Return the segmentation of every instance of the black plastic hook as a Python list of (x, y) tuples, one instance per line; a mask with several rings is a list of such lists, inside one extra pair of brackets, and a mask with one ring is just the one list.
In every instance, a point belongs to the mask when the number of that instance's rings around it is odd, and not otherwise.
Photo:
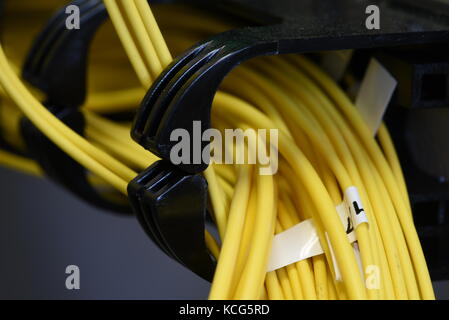
[(150, 237), (165, 253), (208, 281), (212, 280), (215, 267), (215, 260), (205, 245), (205, 222), (207, 210), (207, 182), (203, 176), (196, 174), (192, 175), (178, 169), (165, 161), (158, 161), (136, 177), (128, 186), (128, 193), (130, 201), (142, 226)]
[[(86, 95), (87, 62), (90, 44), (97, 30), (107, 17), (107, 13), (101, 1), (97, 0), (77, 0), (70, 3), (78, 6), (80, 10), (80, 29), (67, 30), (65, 22), (67, 17), (64, 8), (59, 10), (36, 39), (28, 55), (23, 68), (23, 77), (46, 94), (46, 107), (57, 117), (75, 131), (82, 135), (85, 127), (85, 121), (83, 115), (78, 109), (84, 103)], [(98, 207), (122, 213), (131, 213), (130, 207), (126, 205), (126, 199), (123, 205), (111, 202), (100, 195), (91, 185), (88, 180), (88, 173), (85, 168), (80, 165), (65, 153), (44, 135), (27, 119), (23, 119), (21, 126), (23, 136), (31, 155), (41, 166), (47, 175), (83, 199)]]
[[(205, 245), (205, 218), (207, 211), (207, 183), (201, 175), (190, 175), (169, 164), (159, 161), (138, 175), (128, 186), (128, 196), (131, 207), (148, 236), (166, 254), (207, 280), (211, 282), (216, 262)], [(79, 134), (83, 134), (85, 123), (84, 117), (78, 109), (84, 102), (86, 95), (86, 82), (87, 60), (90, 43), (98, 28), (108, 16), (101, 0), (78, 0), (71, 3), (80, 7), (80, 30), (67, 30), (65, 26), (66, 15), (64, 8), (56, 14), (36, 40), (24, 65), (23, 74), (27, 80), (46, 94), (47, 98), (46, 107), (54, 114)], [(122, 208), (103, 199), (88, 182), (85, 169), (61, 150), (47, 138), (28, 120), (24, 119), (22, 123), (22, 132), (31, 153), (49, 176), (88, 202), (100, 207), (130, 213), (130, 208), (126, 206)]]
[(66, 108), (72, 107), (77, 108), (84, 103), (86, 96), (86, 84), (88, 59), (90, 44), (99, 27), (104, 23), (108, 16), (102, 1), (98, 0), (75, 0), (70, 3), (79, 7), (80, 13), (80, 29), (66, 29), (66, 23), (67, 15), (64, 7), (55, 14), (35, 40), (23, 66), (23, 77), (33, 85), (41, 90), (46, 94), (48, 103)]

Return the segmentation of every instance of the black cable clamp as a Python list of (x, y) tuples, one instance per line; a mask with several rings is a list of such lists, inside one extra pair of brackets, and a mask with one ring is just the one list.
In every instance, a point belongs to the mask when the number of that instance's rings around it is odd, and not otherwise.
[(212, 280), (215, 267), (215, 261), (205, 244), (205, 222), (207, 211), (207, 182), (201, 175), (189, 174), (164, 161), (158, 161), (136, 177), (128, 186), (129, 199), (140, 222), (149, 236), (166, 254), (185, 266), (206, 280)]
[[(163, 252), (207, 280), (212, 280), (215, 265), (215, 261), (206, 247), (204, 238), (207, 201), (207, 183), (201, 175), (190, 175), (162, 162), (157, 162), (136, 177), (128, 186), (129, 202), (141, 225), (147, 234)], [(100, 0), (78, 0), (70, 2), (80, 8), (80, 30), (68, 30), (65, 26), (65, 8), (59, 10), (37, 38), (26, 60), (23, 70), (24, 78), (45, 93), (47, 97), (46, 107), (56, 116), (73, 130), (82, 135), (85, 127), (85, 120), (78, 108), (84, 103), (86, 95), (86, 81), (88, 50), (92, 39), (99, 27), (108, 17), (106, 9)], [(130, 211), (129, 207), (120, 207), (104, 199), (92, 188), (87, 179), (86, 170), (47, 138), (27, 119), (22, 119), (22, 133), (30, 152), (46, 173), (50, 177), (86, 201), (98, 207), (125, 213)]]
[[(58, 11), (48, 23), (35, 40), (23, 66), (23, 76), (26, 80), (46, 94), (45, 107), (63, 122), (79, 134), (83, 135), (85, 124), (85, 118), (78, 108), (84, 103), (86, 96), (86, 84), (89, 48), (93, 37), (99, 27), (107, 19), (107, 12), (100, 0), (76, 0), (71, 3), (80, 7), (80, 22), (83, 28), (68, 30), (65, 23), (67, 16), (64, 8)], [(32, 122), (25, 118), (21, 121), (21, 130), (28, 149), (33, 158), (37, 161), (48, 176), (84, 200), (98, 207), (116, 212), (129, 214), (131, 211), (129, 206), (114, 203), (101, 196), (89, 183), (87, 170), (65, 153), (34, 126)]]
[[(129, 193), (133, 198), (150, 200), (133, 202), (134, 211), (140, 211), (142, 202), (153, 205), (153, 210), (142, 210), (141, 215), (147, 217), (146, 223), (154, 227), (162, 216), (168, 219), (167, 225), (175, 225), (186, 210), (185, 202), (177, 201), (184, 191), (175, 187), (188, 174), (192, 179), (207, 168), (208, 163), (194, 163), (192, 153), (189, 162), (169, 167), (171, 149), (179, 142), (170, 140), (174, 129), (184, 129), (193, 137), (193, 121), (200, 121), (203, 132), (210, 128), (211, 105), (216, 92), (224, 77), (236, 66), (244, 61), (257, 56), (350, 49), (371, 48), (449, 41), (449, 22), (441, 17), (437, 8), (430, 5), (428, 11), (424, 12), (419, 8), (412, 8), (400, 1), (365, 1), (345, 0), (336, 2), (331, 0), (319, 1), (312, 0), (296, 1), (285, 0), (256, 2), (249, 0), (226, 1), (206, 2), (205, 6), (251, 19), (262, 25), (227, 31), (193, 47), (167, 67), (148, 91), (135, 118), (132, 130), (132, 138), (145, 148), (163, 159), (130, 183)], [(368, 30), (365, 26), (367, 5), (379, 5), (383, 25), (380, 30)], [(205, 216), (207, 188), (197, 189), (202, 194), (192, 198), (188, 205), (198, 209), (197, 216)], [(188, 229), (199, 233), (204, 230), (204, 220), (192, 219)], [(199, 254), (196, 250), (205, 249), (203, 243), (190, 242), (184, 253)], [(184, 229), (170, 236), (170, 241), (188, 241), (188, 234)], [(161, 190), (177, 190), (181, 193), (157, 193), (165, 196), (155, 196), (153, 190), (160, 184), (169, 184)], [(190, 269), (195, 270), (196, 263), (192, 260), (182, 260)], [(170, 214), (160, 211), (166, 202), (170, 202)], [(154, 179), (154, 171), (162, 170), (164, 174)], [(209, 259), (209, 269), (213, 268), (216, 261)], [(209, 143), (202, 141), (202, 151)], [(135, 190), (145, 190), (142, 195)], [(154, 235), (158, 229), (149, 232)], [(190, 150), (194, 150), (192, 140)], [(194, 241), (204, 241), (199, 237)], [(149, 216), (157, 217), (152, 221)]]

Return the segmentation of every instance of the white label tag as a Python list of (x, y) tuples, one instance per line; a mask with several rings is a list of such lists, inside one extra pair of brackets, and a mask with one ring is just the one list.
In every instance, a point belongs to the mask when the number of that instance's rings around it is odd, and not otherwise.
[[(341, 281), (342, 279), (341, 273), (337, 263), (333, 249), (333, 248), (328, 237), (328, 235), (326, 232), (326, 237), (330, 251), (333, 265), (334, 266), (335, 278), (336, 281)], [(360, 252), (357, 242), (353, 242), (353, 249), (356, 260), (360, 273), (362, 280), (363, 281), (364, 281), (363, 270)]]
[[(316, 229), (311, 219), (308, 219), (276, 235), (273, 240), (271, 253), (267, 272), (273, 271), (293, 263), (324, 253), (324, 251), (321, 246)], [(348, 238), (349, 242), (352, 243), (356, 241), (356, 238), (354, 230), (354, 225), (350, 216), (349, 208), (345, 201), (335, 207)]]
[(364, 78), (361, 84), (360, 89), (357, 95), (355, 104), (365, 122), (366, 122), (373, 135), (375, 135), (379, 127), (386, 109), (390, 101), (397, 84), (397, 82), (381, 64), (377, 60), (373, 58), (370, 62), (365, 74)]
[[(336, 207), (348, 238), (353, 245), (354, 253), (363, 279), (362, 265), (359, 248), (356, 242), (355, 228), (362, 223), (368, 223), (368, 220), (364, 211), (363, 207), (357, 188), (352, 186), (345, 191), (345, 200)], [(334, 267), (335, 274), (335, 278), (337, 281), (341, 281), (341, 274), (330, 241), (326, 232), (326, 236), (330, 250)]]
[[(353, 249), (360, 269), (361, 265), (360, 254), (356, 241), (355, 229), (353, 221), (351, 217), (350, 208), (345, 200), (336, 207), (336, 208), (346, 232), (349, 241), (354, 245)], [(327, 233), (326, 234), (326, 238), (329, 246), (335, 273), (335, 278), (337, 281), (341, 281), (341, 273), (336, 260), (334, 252)]]
[(353, 248), (355, 255), (357, 263), (360, 273), (362, 282), (365, 282), (365, 278), (363, 270), (363, 265), (361, 257), (361, 255), (358, 243), (357, 242), (353, 244)]
[(346, 189), (345, 194), (345, 201), (350, 211), (351, 219), (353, 223), (355, 228), (362, 223), (368, 223), (368, 220), (361, 200), (360, 196), (356, 187), (353, 186)]
[(271, 254), (268, 266), (268, 272), (273, 271), (288, 265), (323, 253), (323, 249), (321, 247), (316, 229), (311, 219), (302, 222), (276, 235), (273, 240)]
[(352, 219), (350, 215), (349, 208), (346, 203), (344, 201), (335, 207), (338, 213), (343, 226), (348, 237), (348, 239), (351, 243), (355, 241), (356, 241), (356, 239), (354, 229), (354, 225)]
[[(320, 243), (316, 229), (311, 219), (308, 219), (274, 236), (267, 272), (273, 271), (299, 261), (324, 253)], [(368, 221), (360, 196), (356, 187), (352, 186), (345, 191), (344, 201), (335, 207), (347, 236), (349, 242), (353, 244), (356, 240), (355, 228), (362, 223), (368, 223)], [(340, 273), (336, 261), (334, 261), (336, 279), (340, 280)], [(332, 259), (335, 260), (332, 248), (328, 239), (327, 239), (331, 251)]]
[(342, 277), (341, 278), (341, 273), (337, 263), (333, 248), (332, 246), (329, 238), (327, 232), (325, 234), (328, 245), (330, 252), (333, 265), (334, 266), (335, 278), (337, 281), (341, 281)]
[(323, 69), (327, 71), (327, 72), (334, 80), (338, 82), (343, 76), (348, 66), (353, 54), (353, 50), (340, 50), (336, 51), (330, 51), (322, 53), (322, 60), (321, 65)]

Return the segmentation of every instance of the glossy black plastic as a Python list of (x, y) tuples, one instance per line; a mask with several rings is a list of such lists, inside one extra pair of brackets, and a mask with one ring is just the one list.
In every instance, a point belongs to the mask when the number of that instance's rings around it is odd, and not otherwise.
[(185, 266), (206, 280), (211, 281), (215, 267), (215, 261), (205, 244), (205, 221), (207, 210), (207, 182), (203, 176), (196, 174), (189, 174), (164, 161), (158, 161), (140, 174), (128, 186), (128, 195), (134, 211), (146, 232), (150, 237), (165, 253)]
[[(23, 77), (46, 94), (46, 107), (63, 122), (78, 133), (83, 134), (85, 124), (84, 117), (78, 109), (85, 101), (86, 94), (87, 62), (90, 43), (98, 28), (107, 18), (106, 10), (100, 0), (77, 0), (70, 3), (78, 6), (80, 10), (80, 29), (66, 29), (66, 16), (65, 7), (56, 13), (36, 39), (26, 59), (23, 69)], [(104, 209), (127, 214), (131, 213), (129, 206), (110, 202), (100, 195), (91, 185), (88, 180), (88, 171), (53, 143), (28, 120), (24, 118), (21, 124), (22, 134), (32, 157), (39, 163), (47, 175), (87, 202)]]

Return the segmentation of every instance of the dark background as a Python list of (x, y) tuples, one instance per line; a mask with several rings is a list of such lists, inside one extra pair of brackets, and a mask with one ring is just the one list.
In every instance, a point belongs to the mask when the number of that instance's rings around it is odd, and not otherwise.
[[(100, 211), (84, 203), (50, 181), (32, 177), (6, 169), (0, 168), (0, 299), (206, 299), (209, 288), (208, 283), (170, 259), (151, 243), (134, 217), (127, 218)], [(67, 290), (65, 286), (65, 268), (72, 263), (80, 268), (80, 290)]]
[[(207, 299), (209, 284), (178, 264), (174, 262), (155, 247), (141, 229), (136, 219), (117, 216), (90, 207), (51, 182), (0, 168), (0, 299)], [(80, 290), (67, 290), (65, 286), (65, 267), (72, 264), (77, 265), (80, 269)], [(449, 281), (435, 283), (437, 297), (441, 299), (449, 299)]]

